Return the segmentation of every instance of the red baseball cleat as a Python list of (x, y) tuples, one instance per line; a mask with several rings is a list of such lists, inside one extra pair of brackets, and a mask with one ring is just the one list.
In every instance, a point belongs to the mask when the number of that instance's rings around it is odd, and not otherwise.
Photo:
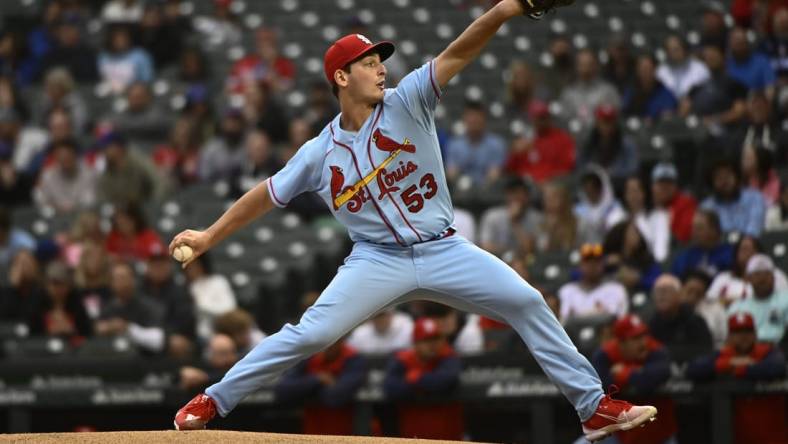
[[(600, 402), (594, 415), (583, 424), (583, 431), (587, 440), (593, 442), (600, 440), (616, 432), (629, 430), (639, 426), (643, 426), (648, 422), (656, 420), (657, 409), (652, 406), (637, 406), (625, 401), (612, 399), (609, 393)], [(612, 391), (614, 394), (617, 390)]]
[(216, 415), (216, 406), (212, 398), (204, 394), (199, 394), (177, 412), (174, 421), (175, 430), (194, 430), (205, 429), (206, 424)]

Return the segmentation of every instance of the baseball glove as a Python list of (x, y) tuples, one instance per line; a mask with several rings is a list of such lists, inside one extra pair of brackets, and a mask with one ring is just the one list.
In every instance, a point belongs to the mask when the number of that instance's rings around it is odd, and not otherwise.
[(574, 3), (574, 0), (519, 0), (525, 11), (525, 15), (534, 20), (539, 20), (543, 18), (546, 13), (557, 8), (568, 6)]

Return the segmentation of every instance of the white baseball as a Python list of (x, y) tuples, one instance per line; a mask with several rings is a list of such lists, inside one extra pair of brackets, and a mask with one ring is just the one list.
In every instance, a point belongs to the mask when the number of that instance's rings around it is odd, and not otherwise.
[(175, 248), (173, 252), (173, 258), (180, 262), (186, 262), (191, 258), (193, 254), (193, 250), (190, 246), (186, 245), (182, 245)]

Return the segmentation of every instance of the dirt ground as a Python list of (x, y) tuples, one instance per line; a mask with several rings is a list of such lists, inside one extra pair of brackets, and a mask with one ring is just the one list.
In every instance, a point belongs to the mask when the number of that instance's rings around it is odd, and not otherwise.
[(366, 437), (352, 437), (340, 436), (336, 437), (322, 436), (260, 433), (225, 431), (204, 430), (187, 432), (167, 431), (120, 432), (29, 434), (0, 435), (0, 444), (15, 443), (72, 444), (102, 444), (107, 443), (120, 444), (133, 443), (156, 444), (194, 444), (237, 443), (241, 444), (252, 443), (316, 444), (359, 444), (364, 443), (387, 444), (426, 444), (457, 443), (453, 441), (444, 441), (409, 439), (401, 439)]

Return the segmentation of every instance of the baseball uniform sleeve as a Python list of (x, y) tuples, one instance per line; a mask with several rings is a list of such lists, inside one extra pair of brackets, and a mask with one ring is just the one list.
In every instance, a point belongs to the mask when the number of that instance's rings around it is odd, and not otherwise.
[(435, 109), (440, 99), (442, 94), (435, 75), (435, 60), (426, 63), (419, 68), (410, 73), (401, 80), (395, 91), (397, 96), (404, 104), (409, 113), (427, 129), (431, 129), (433, 125), (432, 121)]
[(321, 176), (320, 171), (322, 157), (319, 152), (319, 147), (313, 140), (303, 145), (281, 170), (268, 179), (268, 188), (271, 199), (275, 205), (282, 208), (286, 206), (290, 200), (305, 192), (319, 190)]

